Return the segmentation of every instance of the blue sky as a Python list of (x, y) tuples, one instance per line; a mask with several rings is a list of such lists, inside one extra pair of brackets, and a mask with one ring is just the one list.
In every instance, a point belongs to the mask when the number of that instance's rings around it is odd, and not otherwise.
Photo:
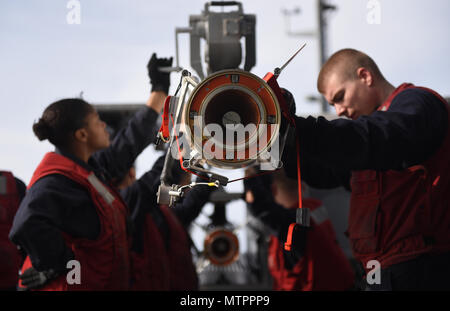
[[(66, 0), (0, 0), (0, 92), (1, 96), (0, 129), (1, 148), (0, 155), (0, 169), (10, 170), (27, 183), (44, 153), (53, 149), (49, 143), (37, 141), (30, 127), (39, 117), (46, 106), (60, 98), (78, 96), (82, 91), (85, 99), (92, 103), (145, 103), (150, 89), (145, 65), (153, 51), (163, 56), (175, 55), (174, 29), (188, 25), (188, 15), (201, 13), (205, 2), (196, 0), (168, 0), (164, 1), (146, 0), (81, 0), (81, 25), (68, 25), (66, 19), (68, 12)], [(381, 24), (372, 25), (367, 22), (367, 0), (329, 0), (339, 8), (329, 17), (329, 53), (348, 47), (364, 50), (375, 59), (388, 80), (397, 85), (403, 82), (411, 82), (432, 88), (446, 96), (450, 95), (449, 71), (450, 67), (450, 45), (448, 31), (450, 27), (450, 2), (446, 0), (423, 1), (419, 0), (379, 0), (381, 11)], [(282, 0), (278, 1), (258, 0), (243, 0), (244, 12), (257, 15), (257, 66), (251, 71), (260, 76), (280, 65), (305, 41), (308, 47), (285, 69), (278, 83), (291, 90), (296, 98), (298, 113), (313, 114), (319, 112), (318, 105), (306, 101), (305, 97), (316, 92), (315, 86), (318, 70), (317, 43), (312, 38), (290, 37), (286, 34), (285, 21), (281, 11), (299, 6), (303, 12), (292, 20), (293, 30), (303, 31), (312, 30), (316, 25), (314, 0)], [(142, 174), (155, 161), (155, 152), (150, 148), (138, 159), (138, 174)], [(180, 41), (181, 65), (189, 68), (188, 40), (185, 34)], [(176, 87), (177, 75), (173, 74), (171, 92)], [(234, 184), (229, 189), (239, 191), (242, 185)]]

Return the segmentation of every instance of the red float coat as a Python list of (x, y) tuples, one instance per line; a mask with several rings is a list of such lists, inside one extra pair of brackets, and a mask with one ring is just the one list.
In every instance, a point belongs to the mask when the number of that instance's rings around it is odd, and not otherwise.
[[(81, 264), (81, 284), (67, 284), (66, 275), (61, 275), (47, 283), (41, 290), (54, 290), (58, 291), (73, 290), (129, 290), (130, 273), (129, 244), (126, 225), (127, 209), (119, 194), (111, 187), (101, 182), (94, 174), (64, 156), (51, 152), (46, 154), (34, 173), (28, 188), (32, 186), (37, 180), (51, 174), (61, 174), (81, 185), (88, 191), (96, 208), (102, 230), (96, 240), (73, 238), (64, 233), (64, 238), (67, 245), (73, 252), (76, 260)], [(23, 272), (32, 265), (31, 260), (27, 257), (22, 268)]]
[[(366, 170), (353, 172), (351, 180), (352, 190), (348, 232), (354, 256), (362, 262), (365, 268), (368, 261), (373, 260), (378, 260), (382, 268), (412, 259), (424, 253), (441, 253), (450, 251), (450, 125), (439, 149), (428, 159), (424, 163), (398, 171), (391, 170), (385, 171)], [(411, 84), (402, 84), (379, 108), (380, 112), (388, 110), (394, 98), (404, 90), (417, 87)], [(450, 120), (450, 108), (448, 103), (438, 94), (430, 89), (420, 88), (433, 94), (444, 103)]]
[(335, 233), (332, 224), (327, 215), (325, 208), (319, 200), (309, 198), (302, 201), (302, 206), (311, 210), (311, 227), (307, 229), (307, 234), (304, 254), (292, 269), (287, 269), (285, 265), (283, 253), (283, 246), (277, 237), (271, 236), (269, 247), (268, 262), (269, 270), (273, 278), (273, 290), (324, 291), (339, 291), (351, 289), (354, 284), (354, 273), (349, 261), (337, 243)]
[(18, 280), (18, 274), (22, 260), (21, 256), (16, 246), (9, 240), (8, 235), (11, 228), (14, 216), (16, 213), (20, 203), (20, 199), (14, 176), (9, 172), (2, 171), (0, 174), (0, 199), (0, 290), (5, 289), (11, 289), (16, 287)]
[(147, 213), (144, 225), (143, 235), (143, 249), (142, 253), (132, 252), (133, 270), (133, 290), (198, 290), (198, 280), (194, 265), (193, 265), (189, 239), (186, 230), (168, 206), (160, 205), (161, 210), (169, 228), (169, 240), (167, 245), (151, 216), (151, 214)]

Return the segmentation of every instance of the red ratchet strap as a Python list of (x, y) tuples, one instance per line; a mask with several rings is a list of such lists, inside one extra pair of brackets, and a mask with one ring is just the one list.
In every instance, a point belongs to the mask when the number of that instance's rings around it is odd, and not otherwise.
[(169, 141), (170, 137), (169, 120), (169, 116), (170, 104), (171, 96), (167, 96), (164, 103), (163, 114), (162, 122), (161, 126), (159, 130), (159, 137), (166, 143)]
[(263, 79), (271, 88), (274, 92), (277, 98), (280, 105), (280, 107), (285, 118), (289, 121), (291, 125), (295, 127), (295, 123), (294, 119), (290, 114), (289, 109), (285, 101), (283, 96), (282, 91), (277, 82), (276, 76), (272, 73), (270, 72), (265, 75)]
[[(301, 180), (300, 159), (300, 145), (298, 139), (296, 143), (297, 155), (297, 168), (298, 184), (298, 188), (299, 204), (298, 208), (302, 209), (302, 193)], [(291, 223), (288, 229), (288, 232), (286, 241), (284, 245), (285, 250), (287, 251), (291, 251), (292, 249), (292, 243), (293, 233), (295, 229), (299, 224), (295, 223)]]
[[(160, 139), (166, 143), (169, 142), (170, 138), (170, 131), (169, 124), (170, 120), (172, 121), (172, 125), (175, 126), (175, 125), (172, 114), (170, 114), (170, 101), (172, 97), (173, 96), (167, 96), (164, 103), (162, 123), (158, 134)], [(187, 169), (183, 166), (183, 161), (181, 155), (181, 150), (178, 138), (178, 135), (175, 134), (175, 137), (178, 149), (179, 155), (180, 167), (185, 171), (195, 175), (201, 178), (206, 179), (206, 178), (195, 173)]]
[[(183, 166), (183, 162), (181, 154), (181, 150), (177, 134), (175, 134), (175, 139), (177, 144), (179, 159), (180, 163), (180, 167), (185, 171), (192, 174), (197, 176), (205, 180), (207, 180), (209, 179), (196, 173), (188, 169)], [(173, 117), (170, 113), (170, 118), (172, 122), (173, 126), (175, 126), (174, 119), (173, 121)], [(163, 125), (164, 123), (164, 115), (163, 117)], [(169, 120), (169, 113), (167, 117)], [(167, 123), (167, 129), (168, 127), (168, 121)]]
[[(296, 127), (294, 118), (290, 114), (289, 109), (285, 101), (283, 96), (282, 91), (277, 82), (276, 76), (270, 72), (265, 75), (264, 79), (266, 82), (272, 89), (276, 95), (280, 104), (281, 109), (284, 116), (290, 123), (294, 128)], [(300, 159), (300, 147), (298, 139), (296, 142), (297, 160), (297, 165), (298, 187), (299, 204), (298, 208), (302, 209), (302, 195), (301, 182)], [(289, 227), (286, 242), (284, 245), (285, 251), (292, 251), (292, 243), (293, 233), (295, 228), (300, 225), (296, 223), (292, 223)]]

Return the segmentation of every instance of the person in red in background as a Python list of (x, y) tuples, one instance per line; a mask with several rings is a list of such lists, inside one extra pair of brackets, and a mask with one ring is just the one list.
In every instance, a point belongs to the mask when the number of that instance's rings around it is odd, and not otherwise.
[[(295, 221), (298, 204), (298, 182), (285, 176), (284, 168), (273, 173), (250, 178), (244, 180), (245, 197), (251, 212), (275, 232), (271, 235), (268, 251), (268, 267), (273, 279), (273, 289), (291, 291), (341, 291), (354, 289), (355, 283), (355, 276), (349, 261), (338, 244), (333, 226), (327, 215), (326, 209), (319, 200), (303, 197), (302, 202), (303, 206), (311, 210), (311, 227), (303, 228), (298, 232), (294, 241), (293, 251), (285, 251), (283, 245), (286, 238), (289, 225)], [(255, 174), (254, 169), (247, 170), (247, 176)]]
[(10, 172), (6, 171), (0, 171), (0, 291), (15, 290), (18, 280), (18, 273), (23, 260), (22, 255), (15, 245), (9, 240), (8, 235), (12, 225), (14, 216), (16, 213), (20, 203), (25, 195), (26, 187), (24, 183)]
[[(191, 253), (191, 239), (186, 229), (197, 216), (208, 199), (210, 194), (215, 188), (203, 185), (199, 185), (189, 189), (181, 199), (172, 207), (157, 204), (157, 192), (164, 163), (165, 155), (157, 160), (150, 171), (146, 173), (136, 181), (134, 168), (130, 170), (129, 174), (124, 178), (119, 186), (122, 196), (130, 208), (131, 218), (133, 225), (133, 238), (131, 250), (132, 268), (132, 276), (131, 289), (143, 291), (156, 290), (198, 290), (198, 279)], [(191, 183), (191, 175), (180, 168), (179, 161), (175, 161), (170, 174), (170, 184), (185, 185)]]

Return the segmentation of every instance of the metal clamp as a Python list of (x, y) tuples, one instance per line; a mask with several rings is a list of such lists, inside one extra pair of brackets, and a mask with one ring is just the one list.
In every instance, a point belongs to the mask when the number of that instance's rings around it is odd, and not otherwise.
[(310, 209), (306, 208), (297, 208), (296, 211), (296, 223), (301, 226), (304, 227), (310, 227), (310, 220), (311, 216)]

